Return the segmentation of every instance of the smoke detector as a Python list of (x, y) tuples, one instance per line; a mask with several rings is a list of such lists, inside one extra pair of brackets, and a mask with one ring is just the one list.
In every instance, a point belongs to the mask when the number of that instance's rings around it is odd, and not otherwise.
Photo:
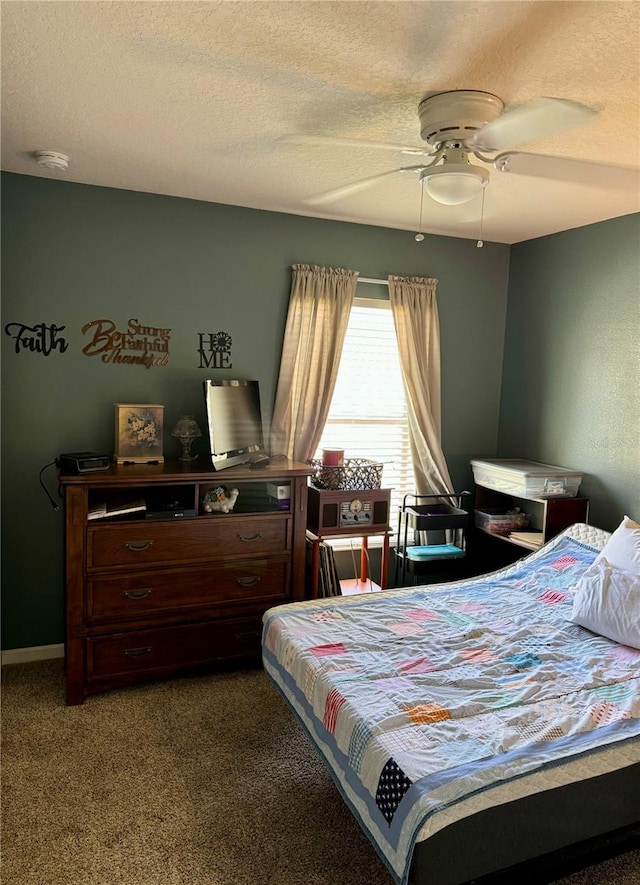
[(46, 169), (58, 172), (66, 171), (69, 166), (69, 157), (62, 153), (54, 151), (36, 151), (35, 156), (37, 164)]

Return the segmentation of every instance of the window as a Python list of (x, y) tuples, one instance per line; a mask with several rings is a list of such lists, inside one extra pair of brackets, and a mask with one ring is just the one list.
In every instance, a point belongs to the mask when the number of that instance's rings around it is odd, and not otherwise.
[(337, 447), (345, 450), (345, 458), (367, 458), (383, 464), (382, 488), (391, 488), (391, 525), (405, 494), (416, 491), (409, 441), (406, 405), (392, 312), (388, 300), (363, 298), (356, 298), (350, 316), (335, 389), (328, 417), (316, 457), (320, 458), (323, 447)]

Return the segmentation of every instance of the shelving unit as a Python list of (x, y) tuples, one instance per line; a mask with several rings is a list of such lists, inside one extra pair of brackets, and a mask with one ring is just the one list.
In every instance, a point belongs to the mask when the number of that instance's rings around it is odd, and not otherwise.
[(550, 540), (566, 528), (576, 522), (586, 522), (588, 518), (589, 501), (585, 498), (577, 497), (531, 498), (509, 494), (475, 483), (475, 510), (499, 509), (505, 512), (517, 508), (530, 516), (529, 530), (538, 530), (540, 534), (540, 544), (531, 543), (503, 534), (483, 529), (476, 524), (477, 531), (530, 552)]
[[(79, 705), (89, 694), (152, 678), (165, 677), (216, 662), (259, 660), (262, 613), (270, 606), (304, 598), (305, 542), (308, 465), (277, 461), (258, 471), (242, 466), (215, 472), (196, 462), (168, 462), (158, 465), (112, 465), (106, 472), (59, 476), (65, 503), (66, 623), (66, 703)], [(240, 490), (232, 512), (205, 512), (202, 501), (207, 491), (222, 486)], [(275, 485), (290, 485), (289, 502), (273, 499), (268, 491)], [(88, 518), (105, 505), (111, 516)]]
[(462, 492), (445, 495), (405, 495), (399, 513), (397, 545), (395, 551), (396, 559), (395, 580), (397, 586), (405, 586), (407, 577), (427, 576), (434, 571), (434, 563), (447, 563), (462, 559), (466, 556), (466, 537), (470, 514), (463, 508), (463, 501), (471, 493)]

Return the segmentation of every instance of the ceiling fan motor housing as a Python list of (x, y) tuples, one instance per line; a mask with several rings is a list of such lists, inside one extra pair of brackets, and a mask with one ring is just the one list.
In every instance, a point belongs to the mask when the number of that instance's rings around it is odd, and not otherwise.
[(476, 131), (496, 119), (504, 110), (504, 102), (498, 97), (489, 93), (472, 90), (459, 90), (428, 95), (420, 104), (418, 110), (422, 139), (430, 145), (435, 146), (452, 141), (462, 142)]

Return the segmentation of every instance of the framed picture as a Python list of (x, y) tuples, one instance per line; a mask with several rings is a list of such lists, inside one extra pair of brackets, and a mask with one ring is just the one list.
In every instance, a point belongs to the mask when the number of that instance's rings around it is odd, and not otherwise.
[(143, 404), (115, 403), (115, 459), (117, 463), (131, 462), (138, 463), (163, 462), (163, 418), (164, 406), (157, 404)]

